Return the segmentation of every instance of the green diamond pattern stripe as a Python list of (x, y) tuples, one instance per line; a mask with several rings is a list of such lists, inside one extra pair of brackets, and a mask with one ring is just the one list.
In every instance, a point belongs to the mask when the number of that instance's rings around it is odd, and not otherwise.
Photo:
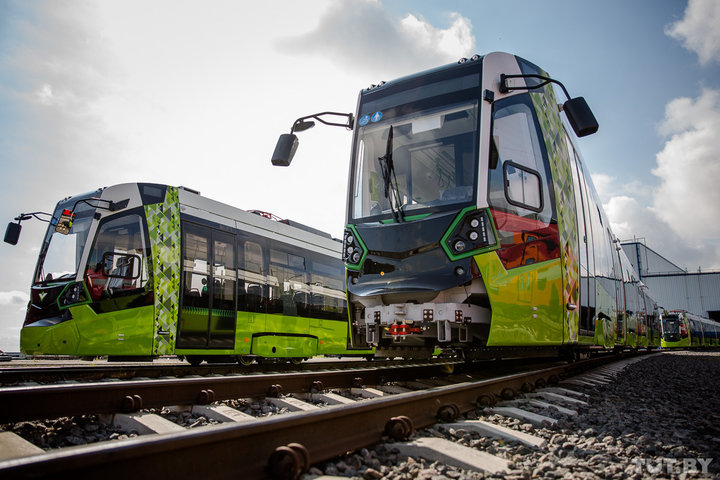
[(152, 247), (155, 307), (153, 354), (158, 355), (172, 354), (174, 350), (177, 328), (180, 279), (181, 241), (178, 188), (168, 186), (164, 202), (145, 206), (145, 208)]
[(570, 311), (564, 307), (569, 304), (578, 305), (579, 285), (577, 214), (576, 215), (572, 172), (567, 147), (554, 93), (549, 85), (544, 87), (543, 92), (530, 93), (538, 115), (538, 119), (542, 129), (553, 175), (557, 210), (564, 280), (564, 302), (563, 309), (566, 320), (565, 325), (565, 338), (570, 342), (577, 342), (579, 330), (579, 313), (578, 309)]

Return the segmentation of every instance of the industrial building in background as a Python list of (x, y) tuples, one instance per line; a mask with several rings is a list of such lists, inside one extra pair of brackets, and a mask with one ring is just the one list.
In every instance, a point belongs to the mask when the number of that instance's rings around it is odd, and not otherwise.
[(691, 313), (715, 320), (720, 322), (720, 271), (704, 271), (690, 272), (676, 265), (645, 245), (644, 239), (635, 239), (621, 244), (624, 251), (638, 273), (642, 282), (648, 286), (659, 306), (667, 310), (685, 310)]

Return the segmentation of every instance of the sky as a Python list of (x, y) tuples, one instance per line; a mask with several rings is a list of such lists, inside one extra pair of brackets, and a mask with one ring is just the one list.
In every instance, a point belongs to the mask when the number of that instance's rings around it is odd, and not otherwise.
[[(530, 60), (564, 83), (572, 96), (584, 96), (601, 125), (597, 134), (579, 139), (579, 146), (618, 238), (642, 238), (648, 246), (688, 271), (720, 269), (720, 103), (720, 2), (713, 0), (561, 0), (500, 2), (487, 0), (302, 0), (268, 0), (263, 2), (164, 0), (21, 0), (0, 0), (0, 220), (6, 223), (22, 212), (51, 211), (61, 198), (124, 182), (153, 182), (193, 188), (208, 197), (245, 209), (260, 209), (342, 236), (351, 136), (345, 129), (319, 126), (300, 135), (300, 147), (290, 168), (271, 167), (270, 158), (279, 134), (288, 132), (295, 118), (322, 111), (353, 112), (360, 88), (478, 54), (504, 50)], [(16, 351), (36, 258), (46, 224), (27, 220), (18, 246), (0, 245), (0, 350)]]

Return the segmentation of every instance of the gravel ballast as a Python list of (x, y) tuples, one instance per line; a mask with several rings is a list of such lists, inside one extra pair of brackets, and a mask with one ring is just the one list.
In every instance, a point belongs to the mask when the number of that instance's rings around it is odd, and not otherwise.
[(571, 385), (567, 387), (587, 394), (588, 406), (563, 405), (579, 411), (576, 417), (563, 416), (551, 408), (537, 412), (560, 420), (556, 426), (539, 428), (526, 423), (492, 414), (487, 410), (477, 410), (466, 415), (470, 419), (479, 418), (544, 438), (548, 444), (542, 449), (533, 449), (517, 443), (485, 438), (473, 432), (446, 428), (441, 424), (416, 432), (413, 437), (428, 436), (442, 437), (512, 461), (511, 470), (504, 474), (488, 475), (478, 472), (470, 472), (420, 458), (404, 458), (383, 445), (351, 454), (341, 459), (315, 466), (304, 476), (304, 480), (326, 475), (368, 479), (410, 480), (479, 479), (483, 478), (517, 480), (535, 478), (589, 479), (692, 478), (720, 478), (720, 352), (694, 352), (680, 351), (657, 354), (628, 366), (609, 384), (595, 387)]
[[(439, 437), (510, 460), (510, 470), (504, 474), (490, 475), (461, 469), (420, 458), (410, 458), (383, 444), (355, 452), (338, 459), (313, 466), (302, 480), (309, 480), (324, 475), (358, 479), (427, 480), (462, 479), (504, 479), (557, 478), (561, 479), (720, 478), (720, 352), (698, 352), (674, 351), (653, 355), (629, 365), (609, 384), (595, 387), (572, 385), (564, 386), (589, 395), (584, 399), (589, 405), (557, 404), (578, 411), (578, 416), (564, 416), (554, 409), (532, 407), (533, 411), (559, 420), (555, 426), (536, 427), (528, 423), (494, 414), (488, 409), (478, 409), (467, 414), (465, 419), (481, 419), (546, 439), (546, 446), (537, 449), (518, 443), (483, 437), (477, 433), (440, 424), (415, 432), (412, 438)], [(48, 450), (137, 436), (136, 432), (104, 424), (94, 415), (1, 425), (0, 430), (12, 431), (43, 449)], [(255, 417), (282, 414), (285, 409), (279, 409), (267, 400), (239, 400), (224, 403)], [(200, 415), (159, 409), (155, 412), (187, 429), (216, 423)]]

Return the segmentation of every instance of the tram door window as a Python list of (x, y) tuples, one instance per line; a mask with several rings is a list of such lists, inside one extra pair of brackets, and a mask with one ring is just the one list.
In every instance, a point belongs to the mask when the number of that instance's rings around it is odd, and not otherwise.
[(235, 298), (237, 275), (235, 257), (235, 237), (231, 234), (212, 230), (213, 247), (212, 252), (212, 288), (211, 311), (208, 346), (214, 348), (232, 349), (234, 345), (236, 320), (237, 319)]
[(177, 344), (178, 348), (233, 348), (235, 327), (235, 292), (236, 272), (233, 235), (190, 223), (183, 223), (182, 303)]
[(266, 284), (263, 249), (261, 245), (255, 242), (249, 241), (241, 241), (239, 250), (241, 257), (239, 264), (238, 305), (238, 310), (259, 313), (265, 311)]
[(337, 320), (344, 320), (347, 318), (346, 301), (342, 276), (343, 267), (339, 260), (335, 262), (327, 258), (321, 258), (317, 256), (312, 259), (312, 264), (310, 286), (312, 300), (311, 305), (312, 312), (311, 316), (319, 318)]
[(305, 316), (308, 309), (309, 293), (305, 269), (306, 262), (304, 257), (280, 249), (270, 249), (270, 290), (268, 312), (290, 316)]
[(597, 294), (596, 261), (594, 234), (591, 213), (593, 206), (593, 201), (587, 183), (587, 175), (579, 158), (576, 153), (575, 162), (579, 175), (581, 191), (583, 195), (583, 203), (585, 224), (585, 237), (587, 244), (587, 252), (588, 294), (586, 300), (590, 322), (594, 324), (595, 320), (598, 316), (597, 307)]
[[(579, 172), (578, 165), (579, 161), (577, 157), (573, 146), (566, 134), (566, 139), (571, 167), (575, 197), (578, 228), (578, 243), (580, 256), (579, 263), (580, 285), (580, 314), (579, 327), (582, 334), (591, 334), (594, 329), (594, 321), (590, 307), (589, 297), (590, 293), (590, 278), (588, 256), (588, 242), (589, 218), (586, 218), (585, 211), (585, 203), (588, 201), (584, 193), (583, 185), (581, 185), (582, 178)], [(594, 298), (594, 288), (592, 292)]]
[(182, 305), (179, 320), (179, 328), (177, 346), (181, 348), (205, 348), (207, 344), (207, 331), (210, 305), (209, 286), (210, 273), (209, 262), (210, 247), (208, 229), (193, 224), (185, 223), (183, 227), (183, 242), (182, 246), (183, 256), (182, 272), (183, 278)]

